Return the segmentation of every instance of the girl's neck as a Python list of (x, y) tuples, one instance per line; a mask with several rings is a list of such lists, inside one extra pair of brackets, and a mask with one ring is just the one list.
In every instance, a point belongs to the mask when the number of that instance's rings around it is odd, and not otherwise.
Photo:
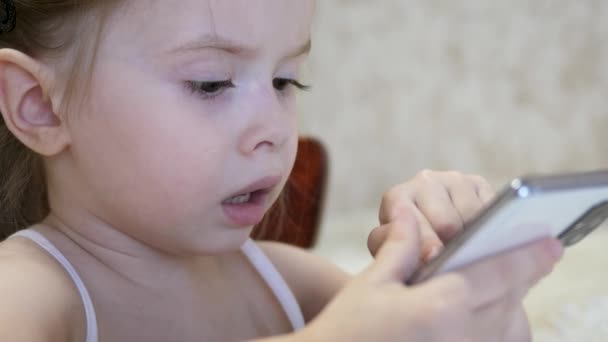
[(181, 284), (191, 278), (192, 273), (204, 274), (206, 270), (217, 272), (222, 259), (229, 257), (237, 252), (229, 254), (213, 256), (179, 255), (174, 255), (155, 248), (130, 236), (94, 217), (80, 218), (62, 216), (52, 212), (41, 224), (35, 227), (55, 243), (59, 244), (59, 249), (63, 245), (69, 248), (77, 258), (84, 258), (97, 262), (109, 271), (134, 284), (149, 288), (165, 288), (173, 284)]
[[(281, 307), (277, 305), (276, 299), (243, 254), (239, 252), (212, 256), (175, 256), (160, 252), (95, 220), (68, 220), (53, 213), (42, 224), (32, 227), (42, 233), (72, 262), (85, 283), (94, 302), (100, 331), (104, 334), (102, 339), (117, 341), (148, 340), (153, 341), (179, 340), (184, 341), (229, 339), (240, 340), (251, 337), (283, 333), (291, 328)], [(265, 324), (259, 324), (261, 316)]]

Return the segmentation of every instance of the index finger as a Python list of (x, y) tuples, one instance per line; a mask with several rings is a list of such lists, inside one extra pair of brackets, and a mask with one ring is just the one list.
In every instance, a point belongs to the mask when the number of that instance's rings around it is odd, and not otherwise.
[[(438, 254), (443, 247), (443, 243), (435, 232), (426, 218), (415, 207), (411, 210), (414, 211), (416, 220), (418, 224), (421, 241), (421, 261), (426, 262)], [(374, 257), (386, 239), (389, 233), (390, 225), (384, 224), (372, 230), (368, 237), (367, 246), (372, 255)]]

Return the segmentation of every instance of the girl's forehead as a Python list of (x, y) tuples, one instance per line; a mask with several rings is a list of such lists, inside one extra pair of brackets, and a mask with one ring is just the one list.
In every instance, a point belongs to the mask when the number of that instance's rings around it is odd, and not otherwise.
[(153, 50), (159, 53), (194, 41), (200, 37), (218, 36), (225, 40), (236, 42), (246, 42), (249, 46), (283, 45), (301, 44), (309, 39), (315, 0), (255, 0), (253, 5), (251, 0), (154, 0), (150, 1), (130, 1), (110, 19), (106, 31), (112, 40), (123, 40), (125, 48), (132, 46), (142, 46), (147, 50)]

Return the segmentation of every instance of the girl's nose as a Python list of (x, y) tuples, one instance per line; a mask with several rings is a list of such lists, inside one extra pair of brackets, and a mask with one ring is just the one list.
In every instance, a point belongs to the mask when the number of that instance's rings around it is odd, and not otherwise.
[(251, 96), (254, 98), (250, 103), (247, 115), (248, 119), (248, 124), (243, 134), (239, 144), (240, 152), (246, 155), (261, 150), (275, 151), (280, 150), (294, 133), (293, 114), (289, 112), (281, 101), (271, 84), (269, 87), (265, 87), (256, 92), (257, 96)]

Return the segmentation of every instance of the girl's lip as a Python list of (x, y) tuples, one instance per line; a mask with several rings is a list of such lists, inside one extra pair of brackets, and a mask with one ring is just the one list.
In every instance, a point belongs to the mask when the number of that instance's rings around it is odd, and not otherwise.
[(232, 224), (237, 227), (251, 227), (261, 222), (268, 208), (267, 204), (270, 192), (269, 190), (260, 190), (252, 192), (249, 202), (238, 204), (222, 203), (222, 208), (225, 215)]
[(234, 203), (222, 202), (222, 208), (225, 215), (231, 223), (237, 227), (251, 227), (261, 222), (268, 208), (268, 202), (269, 196), (273, 189), (281, 182), (281, 176), (272, 176), (266, 177), (254, 182), (235, 193), (229, 198), (251, 193), (250, 201), (243, 203)]
[(257, 191), (265, 191), (269, 192), (281, 182), (281, 176), (269, 176), (260, 179), (254, 182), (245, 187), (229, 196), (227, 199), (234, 198), (234, 197), (250, 193), (253, 193)]

